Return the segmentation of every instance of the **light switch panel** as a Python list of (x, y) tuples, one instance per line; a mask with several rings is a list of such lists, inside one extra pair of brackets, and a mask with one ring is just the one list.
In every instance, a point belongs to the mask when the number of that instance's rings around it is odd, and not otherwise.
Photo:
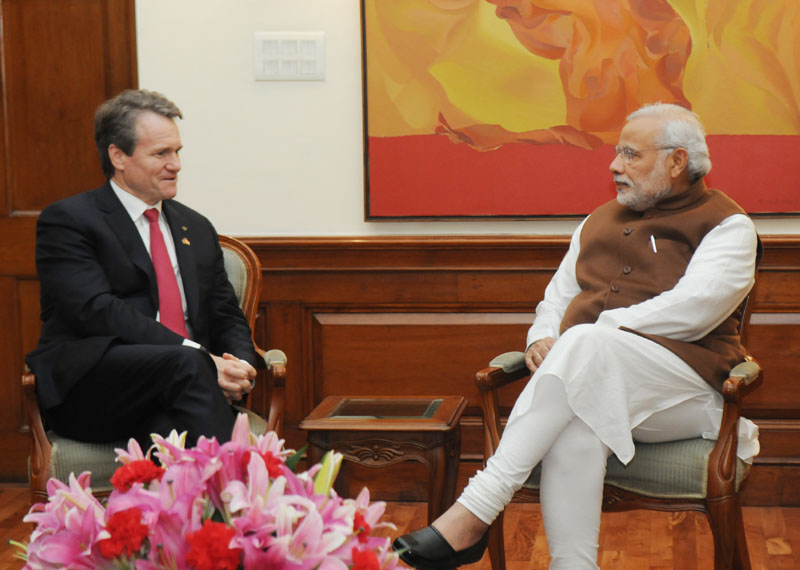
[(325, 41), (324, 32), (254, 32), (254, 77), (256, 81), (294, 80), (325, 80)]

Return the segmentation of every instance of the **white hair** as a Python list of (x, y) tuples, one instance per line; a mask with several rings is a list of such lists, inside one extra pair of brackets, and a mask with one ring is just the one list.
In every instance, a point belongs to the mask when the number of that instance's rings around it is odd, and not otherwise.
[(654, 103), (642, 107), (628, 116), (627, 121), (643, 117), (656, 117), (665, 119), (664, 129), (655, 142), (661, 147), (680, 148), (685, 148), (688, 154), (687, 172), (691, 183), (696, 182), (707, 174), (711, 169), (711, 163), (705, 137), (705, 130), (697, 114), (676, 104)]

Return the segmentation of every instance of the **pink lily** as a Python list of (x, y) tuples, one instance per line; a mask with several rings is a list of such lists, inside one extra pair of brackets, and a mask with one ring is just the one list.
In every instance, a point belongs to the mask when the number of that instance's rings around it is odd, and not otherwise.
[(117, 455), (116, 461), (125, 464), (129, 463), (133, 461), (149, 459), (149, 450), (147, 455), (144, 454), (139, 444), (134, 438), (129, 439), (127, 449), (116, 448), (115, 451)]
[(353, 503), (356, 510), (362, 514), (367, 522), (373, 529), (378, 528), (389, 528), (396, 531), (395, 525), (390, 522), (381, 522), (381, 518), (385, 511), (386, 502), (378, 501), (370, 503), (370, 496), (368, 488), (364, 487), (355, 499), (348, 499), (344, 501), (347, 503)]
[(186, 529), (186, 520), (176, 513), (161, 511), (158, 515), (151, 528), (150, 539), (151, 547), (146, 563), (142, 561), (137, 561), (137, 570), (159, 570), (168, 569), (183, 570), (187, 568), (185, 558), (188, 551), (188, 546), (185, 540), (185, 535), (192, 531)]
[(178, 434), (176, 430), (172, 430), (169, 435), (165, 438), (157, 434), (152, 434), (152, 438), (154, 443), (154, 452), (161, 462), (162, 466), (166, 468), (173, 463), (179, 460), (185, 455), (185, 444), (187, 433), (185, 432)]
[(62, 524), (57, 527), (41, 533), (28, 545), (28, 564), (25, 568), (97, 568), (102, 564), (100, 556), (95, 546), (99, 539), (105, 538), (102, 523), (103, 518), (97, 519), (95, 509), (91, 508), (84, 509), (72, 508), (63, 513)]
[(81, 512), (92, 511), (95, 520), (104, 520), (104, 508), (91, 493), (90, 485), (90, 476), (89, 472), (84, 472), (77, 478), (70, 473), (69, 486), (53, 478), (49, 480), (47, 486), (49, 498), (47, 505), (38, 504), (33, 506), (27, 515), (23, 518), (23, 522), (31, 522), (38, 525), (32, 534), (31, 541), (35, 541), (41, 534), (58, 530), (65, 526), (67, 517), (75, 510)]

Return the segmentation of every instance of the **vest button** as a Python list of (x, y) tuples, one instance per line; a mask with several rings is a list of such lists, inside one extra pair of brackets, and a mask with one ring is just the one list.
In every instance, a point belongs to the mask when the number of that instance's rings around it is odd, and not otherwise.
[(617, 285), (616, 284), (612, 284), (610, 290), (615, 293), (619, 292), (619, 289)]
[(629, 227), (625, 227), (623, 231), (624, 235), (629, 235), (632, 233), (632, 229)]
[(632, 268), (631, 267), (626, 265), (625, 267), (624, 265), (623, 272), (625, 274), (630, 274), (632, 270)]

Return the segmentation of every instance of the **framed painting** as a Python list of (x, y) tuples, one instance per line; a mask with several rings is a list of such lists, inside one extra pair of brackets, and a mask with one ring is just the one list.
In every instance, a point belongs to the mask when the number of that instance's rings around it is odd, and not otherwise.
[(697, 112), (706, 127), (713, 166), (707, 185), (724, 190), (753, 215), (800, 214), (800, 4), (795, 0), (647, 0), (361, 0), (365, 139), (365, 219), (529, 218), (582, 216), (615, 194), (608, 168), (625, 116), (647, 102), (679, 103)]

